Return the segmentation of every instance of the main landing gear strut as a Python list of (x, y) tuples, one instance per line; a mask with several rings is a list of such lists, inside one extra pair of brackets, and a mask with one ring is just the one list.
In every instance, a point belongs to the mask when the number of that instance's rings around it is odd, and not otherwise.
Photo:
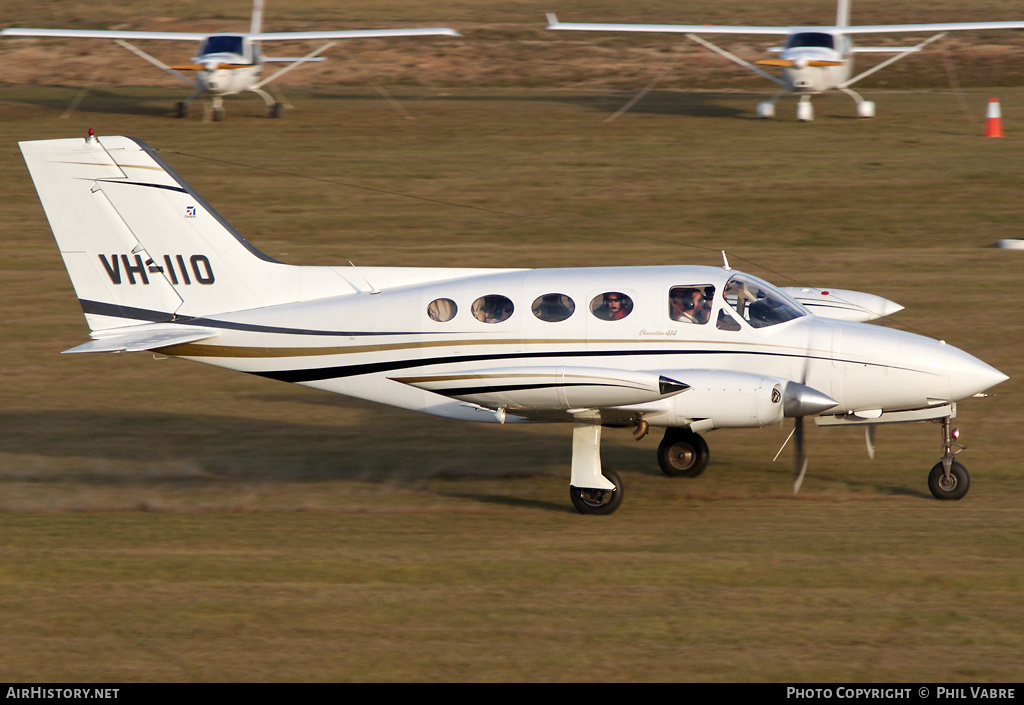
[[(278, 102), (268, 93), (260, 89), (249, 89), (264, 100), (268, 118), (281, 118), (283, 107), (282, 103)], [(222, 96), (213, 95), (205, 114), (206, 119), (214, 121), (222, 121), (225, 115)], [(187, 117), (191, 105), (195, 98), (204, 94), (204, 91), (197, 91), (191, 95), (184, 101), (178, 102), (176, 114), (179, 118)]]
[[(577, 422), (574, 427), (573, 440), (572, 471), (570, 486), (570, 498), (576, 510), (582, 514), (607, 515), (617, 510), (623, 501), (623, 488), (620, 476), (612, 470), (602, 468), (600, 456), (600, 439), (602, 427), (599, 423)], [(707, 444), (699, 434), (687, 428), (668, 428), (658, 450), (658, 462), (663, 472), (670, 477), (696, 477), (703, 473), (708, 466), (710, 455)], [(633, 436), (639, 440), (648, 432), (646, 422), (640, 422)]]
[(576, 510), (582, 514), (603, 515), (611, 514), (619, 508), (623, 500), (622, 483), (617, 473), (607, 469), (602, 470), (600, 455), (600, 439), (602, 427), (599, 423), (576, 422), (574, 426), (570, 490), (570, 498)]
[[(838, 89), (853, 98), (856, 104), (857, 116), (861, 118), (870, 118), (875, 117), (875, 103), (864, 99), (857, 93), (845, 87), (839, 87)], [(813, 94), (805, 93), (800, 95), (796, 113), (798, 121), (805, 122), (814, 121), (814, 109), (811, 100)], [(789, 89), (773, 95), (768, 101), (757, 104), (757, 117), (763, 119), (770, 119), (775, 117), (775, 104), (779, 97), (789, 94)]]

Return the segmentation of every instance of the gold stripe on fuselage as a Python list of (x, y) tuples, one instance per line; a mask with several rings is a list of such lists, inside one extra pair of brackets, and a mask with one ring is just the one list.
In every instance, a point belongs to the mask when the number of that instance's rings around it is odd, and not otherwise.
[[(161, 347), (152, 351), (171, 356), (197, 358), (274, 358), (313, 357), (385, 352), (437, 348), (456, 348), (470, 346), (504, 346), (601, 345), (618, 346), (629, 345), (716, 346), (715, 341), (699, 340), (674, 340), (570, 339), (478, 339), (456, 340), (445, 340), (362, 345), (320, 347), (261, 347), (225, 346), (191, 343)], [(790, 350), (790, 354), (831, 356), (831, 351), (792, 350), (791, 346), (768, 345), (755, 343), (745, 343), (746, 349), (757, 349)], [(586, 350), (565, 350), (563, 354), (572, 355)], [(688, 348), (694, 352), (703, 352), (699, 349)]]

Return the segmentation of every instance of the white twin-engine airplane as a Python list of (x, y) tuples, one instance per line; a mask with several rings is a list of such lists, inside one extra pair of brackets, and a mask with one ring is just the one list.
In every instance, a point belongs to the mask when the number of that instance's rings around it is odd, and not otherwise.
[[(758, 118), (772, 118), (775, 114), (775, 102), (786, 93), (798, 93), (797, 120), (813, 121), (814, 113), (811, 97), (829, 90), (840, 90), (856, 100), (858, 117), (870, 118), (875, 116), (875, 102), (865, 100), (850, 88), (855, 83), (905, 57), (920, 51), (950, 31), (1024, 29), (1024, 21), (963, 22), (948, 23), (876, 25), (850, 26), (850, 0), (838, 0), (835, 26), (729, 26), (707, 25), (660, 25), (559, 22), (554, 13), (548, 13), (549, 30), (559, 30), (670, 33), (682, 33), (695, 42), (739, 65), (781, 86), (783, 90), (757, 106)], [(726, 35), (760, 35), (786, 37), (784, 46), (770, 50), (779, 53), (779, 57), (751, 63), (700, 37), (707, 34)], [(910, 47), (854, 47), (853, 35), (906, 33), (917, 34), (936, 32), (933, 36)], [(854, 53), (888, 53), (896, 55), (857, 75), (853, 75)], [(758, 66), (781, 68), (781, 78), (767, 72)]]
[(90, 137), (21, 143), (22, 151), (89, 326), (92, 340), (65, 352), (151, 351), (453, 419), (499, 423), (560, 421), (573, 424), (570, 496), (579, 513), (608, 515), (622, 503), (620, 476), (600, 464), (602, 428), (632, 428), (638, 440), (654, 427), (665, 429), (657, 460), (667, 476), (697, 476), (708, 466), (708, 446), (699, 434), (719, 428), (763, 427), (795, 418), (796, 490), (805, 470), (801, 419), (813, 416), (819, 425), (840, 426), (940, 419), (944, 456), (929, 472), (929, 488), (939, 499), (959, 499), (968, 491), (969, 475), (953, 457), (963, 449), (950, 425), (957, 403), (1008, 379), (998, 370), (945, 342), (864, 323), (902, 308), (885, 299), (860, 292), (793, 288), (785, 290), (725, 266), (664, 266), (540, 269), (486, 269), (290, 266), (258, 252), (147, 145), (130, 137)]
[[(281, 104), (262, 88), (291, 69), (305, 63), (325, 60), (320, 55), (339, 40), (350, 39), (440, 35), (462, 36), (451, 28), (424, 28), (262, 33), (263, 0), (254, 0), (249, 33), (227, 33), (213, 34), (170, 32), (96, 30), (8, 28), (0, 31), (0, 36), (16, 36), (111, 39), (121, 46), (193, 87), (195, 91), (184, 101), (178, 103), (178, 117), (185, 117), (193, 100), (202, 95), (211, 96), (212, 120), (223, 119), (223, 97), (250, 91), (264, 99), (270, 117), (280, 117)], [(169, 66), (131, 43), (127, 40), (199, 41), (199, 48), (188, 64)], [(274, 41), (304, 41), (309, 40), (330, 40), (326, 44), (302, 57), (266, 57), (261, 52), (260, 43)], [(288, 64), (268, 77), (262, 77), (263, 66), (270, 63)], [(194, 72), (195, 79), (189, 78), (182, 71)]]

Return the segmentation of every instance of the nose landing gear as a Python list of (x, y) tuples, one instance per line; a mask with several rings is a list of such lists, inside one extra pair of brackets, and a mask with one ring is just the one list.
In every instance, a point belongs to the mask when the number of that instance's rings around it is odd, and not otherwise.
[(944, 453), (942, 459), (934, 465), (929, 474), (928, 481), (929, 489), (936, 498), (942, 500), (959, 500), (967, 494), (970, 486), (970, 477), (965, 467), (953, 458), (966, 447), (957, 442), (958, 431), (951, 428), (951, 418), (947, 416), (942, 419)]

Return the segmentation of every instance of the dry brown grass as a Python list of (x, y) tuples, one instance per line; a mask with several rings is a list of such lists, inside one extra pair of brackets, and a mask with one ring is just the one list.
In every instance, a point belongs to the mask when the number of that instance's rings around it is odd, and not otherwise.
[[(650, 39), (562, 40), (541, 32), (545, 5), (466, 3), (447, 13), (410, 3), (337, 4), (316, 1), (268, 6), (269, 28), (392, 21), (472, 27), (464, 41), (358, 48), (359, 63), (382, 76), (404, 115), (359, 80), (297, 72), (283, 87), (297, 109), (268, 121), (256, 99), (229, 100), (223, 124), (169, 118), (178, 88), (138, 86), (157, 77), (128, 60), (96, 85), (68, 118), (60, 119), (81, 83), (63, 69), (97, 56), (18, 63), (24, 49), (0, 42), (0, 61), (12, 68), (0, 99), (7, 148), (1, 151), (0, 386), (0, 678), (10, 681), (502, 680), (1015, 681), (1024, 639), (1020, 570), (1024, 524), (1017, 438), (1023, 417), (1019, 253), (991, 248), (1000, 237), (1019, 237), (1024, 89), (1000, 88), (1008, 138), (980, 138), (990, 83), (965, 82), (962, 95), (938, 82), (920, 93), (870, 90), (880, 117), (858, 122), (846, 97), (823, 97), (813, 124), (797, 124), (785, 102), (775, 123), (752, 119), (759, 92), (655, 90), (625, 116), (606, 122), (656, 72)], [(962, 404), (960, 419), (975, 487), (962, 503), (931, 501), (923, 479), (939, 452), (937, 427), (915, 425), (881, 430), (876, 462), (867, 462), (860, 434), (811, 430), (811, 473), (799, 498), (789, 495), (790, 463), (771, 463), (784, 429), (712, 433), (713, 467), (696, 482), (668, 482), (653, 467), (653, 442), (608, 432), (603, 459), (625, 477), (624, 508), (604, 521), (575, 516), (566, 496), (570, 435), (561, 427), (487, 428), (448, 422), (175, 361), (136, 356), (59, 356), (57, 352), (84, 341), (87, 330), (14, 142), (85, 134), (86, 129), (145, 138), (244, 234), (270, 255), (295, 263), (543, 266), (718, 261), (717, 249), (728, 248), (733, 264), (781, 284), (797, 282), (876, 291), (908, 306), (893, 322), (963, 347), (1012, 376), (994, 398)], [(131, 26), (155, 26), (157, 2), (105, 9), (72, 2), (45, 5), (19, 24), (90, 26), (97, 15)], [(655, 2), (627, 12), (612, 2), (594, 2), (565, 20), (686, 21), (676, 3)], [(779, 9), (738, 1), (717, 3), (707, 21), (779, 22), (821, 3), (799, 2)], [(896, 13), (887, 2), (856, 2), (857, 22), (955, 19), (956, 3), (933, 3), (927, 13)], [(990, 1), (972, 11), (979, 16), (1011, 17), (1011, 3)], [(180, 26), (208, 11), (209, 3), (178, 3)], [(225, 21), (247, 18), (248, 2), (225, 3)]]

